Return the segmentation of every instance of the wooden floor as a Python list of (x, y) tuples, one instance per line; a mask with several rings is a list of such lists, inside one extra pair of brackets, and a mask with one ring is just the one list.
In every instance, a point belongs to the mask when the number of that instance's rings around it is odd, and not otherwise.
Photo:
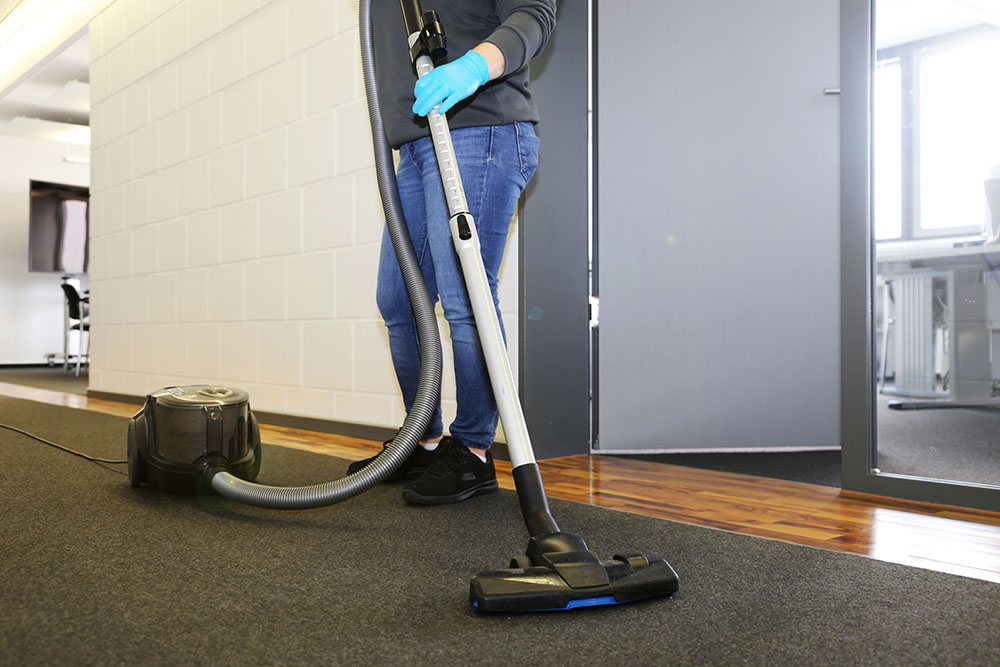
[[(845, 491), (836, 488), (617, 458), (582, 455), (542, 461), (540, 465), (548, 496), (749, 535), (838, 551), (1000, 583), (1000, 513), (925, 504)], [(351, 438), (280, 427), (262, 426), (262, 439), (268, 443), (354, 459), (379, 451), (380, 444)], [(133, 416), (136, 406), (0, 382), (0, 394), (122, 416)], [(509, 463), (496, 462), (501, 487), (513, 489)]]

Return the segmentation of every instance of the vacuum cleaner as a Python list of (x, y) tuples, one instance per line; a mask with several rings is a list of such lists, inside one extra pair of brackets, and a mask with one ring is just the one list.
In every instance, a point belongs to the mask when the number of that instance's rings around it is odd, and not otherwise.
[[(169, 387), (148, 395), (143, 409), (130, 422), (128, 432), (128, 474), (132, 486), (147, 484), (163, 489), (190, 493), (202, 487), (242, 503), (274, 509), (302, 509), (329, 505), (354, 497), (385, 480), (414, 450), (432, 416), (440, 393), (442, 353), (434, 311), (402, 213), (391, 150), (386, 138), (378, 100), (372, 35), (371, 0), (359, 1), (362, 66), (374, 147), (378, 186), (390, 236), (403, 276), (416, 322), (421, 356), (421, 371), (416, 398), (400, 430), (386, 449), (365, 468), (333, 482), (301, 487), (275, 487), (254, 483), (261, 465), (260, 429), (244, 390), (206, 385)], [(605, 561), (589, 550), (581, 536), (561, 531), (551, 514), (534, 456), (483, 263), (475, 223), (468, 209), (446, 117), (434, 109), (427, 117), (448, 204), (453, 241), (460, 260), (507, 443), (519, 503), (530, 538), (525, 554), (513, 558), (507, 568), (481, 572), (471, 579), (469, 600), (480, 612), (511, 612), (557, 610), (623, 603), (669, 595), (678, 590), (678, 576), (665, 560), (627, 552)], [(400, 0), (416, 76), (425, 76), (446, 54), (446, 37), (438, 14), (421, 10), (418, 0)]]

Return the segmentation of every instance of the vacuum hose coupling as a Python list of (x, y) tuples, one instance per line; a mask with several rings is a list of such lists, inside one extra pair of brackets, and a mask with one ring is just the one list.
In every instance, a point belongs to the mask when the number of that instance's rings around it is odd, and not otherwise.
[(440, 21), (437, 13), (433, 11), (421, 12), (419, 0), (401, 0), (401, 6), (403, 13), (406, 31), (409, 38), (411, 61), (415, 63), (418, 58), (423, 55), (429, 56), (436, 61), (444, 59), (447, 54), (446, 38), (443, 26)]

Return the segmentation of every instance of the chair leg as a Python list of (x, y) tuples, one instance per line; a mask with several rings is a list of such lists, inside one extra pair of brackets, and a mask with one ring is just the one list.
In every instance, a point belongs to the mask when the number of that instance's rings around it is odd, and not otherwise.
[[(75, 374), (76, 378), (80, 376), (82, 361), (84, 353), (84, 336), (85, 332), (82, 326), (80, 327), (78, 338), (78, 344), (76, 364)], [(89, 334), (88, 336), (88, 347), (89, 345)]]
[(69, 369), (69, 328), (68, 315), (65, 315), (65, 305), (64, 307), (64, 359), (63, 368), (64, 374), (67, 374)]

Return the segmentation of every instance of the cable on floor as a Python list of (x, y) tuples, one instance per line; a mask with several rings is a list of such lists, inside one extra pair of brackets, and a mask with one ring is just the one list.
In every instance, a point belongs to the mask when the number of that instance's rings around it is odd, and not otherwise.
[(18, 428), (0, 423), (0, 428), (9, 430), (33, 439), (42, 443), (53, 447), (95, 463), (116, 464), (127, 464), (128, 460), (117, 460), (94, 457), (65, 447)]

